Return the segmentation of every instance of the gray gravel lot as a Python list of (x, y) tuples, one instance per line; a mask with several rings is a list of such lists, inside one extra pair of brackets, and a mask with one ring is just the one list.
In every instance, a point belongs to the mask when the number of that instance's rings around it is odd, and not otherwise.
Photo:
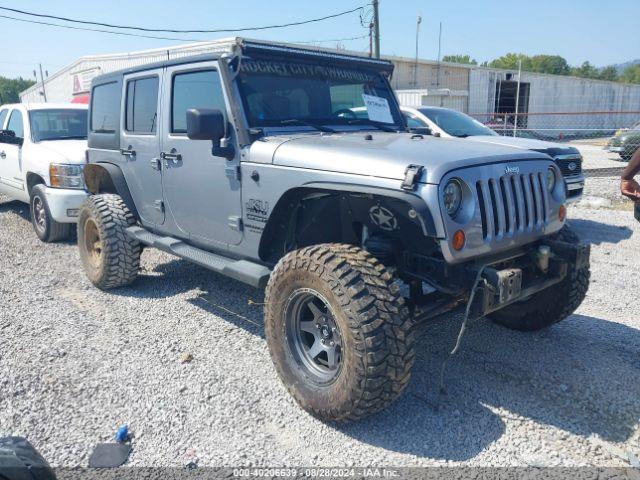
[[(263, 336), (262, 315), (262, 293), (152, 249), (144, 251), (142, 275), (132, 288), (103, 293), (91, 287), (82, 272), (74, 242), (46, 246), (37, 240), (28, 221), (28, 207), (0, 197), (0, 435), (26, 435), (54, 466), (85, 466), (95, 443), (111, 440), (118, 426), (127, 423), (134, 436), (130, 465), (179, 466), (195, 460), (200, 466), (272, 465), (382, 465), (405, 466), (459, 464), (488, 466), (563, 465), (626, 466), (628, 451), (640, 457), (640, 310), (636, 304), (640, 287), (640, 226), (629, 211), (571, 207), (571, 225), (593, 244), (592, 283), (587, 299), (575, 315), (547, 331), (531, 334), (511, 332), (483, 320), (472, 325), (458, 355), (447, 366), (447, 395), (437, 394), (440, 363), (453, 344), (461, 318), (450, 314), (421, 328), (413, 379), (406, 395), (386, 411), (358, 423), (345, 425), (322, 424), (299, 409), (282, 387), (271, 364)], [(598, 184), (598, 188), (615, 189), (615, 180)], [(190, 364), (179, 361), (186, 351), (194, 356)]]

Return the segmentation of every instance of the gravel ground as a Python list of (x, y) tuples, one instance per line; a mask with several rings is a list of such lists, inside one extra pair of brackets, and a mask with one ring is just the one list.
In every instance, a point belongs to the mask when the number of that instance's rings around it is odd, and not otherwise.
[[(410, 466), (454, 464), (489, 466), (565, 465), (626, 466), (629, 453), (640, 457), (640, 317), (635, 299), (640, 288), (640, 226), (628, 211), (571, 207), (572, 226), (593, 244), (593, 282), (586, 301), (572, 317), (547, 331), (531, 334), (511, 332), (482, 319), (471, 326), (458, 355), (447, 365), (447, 395), (438, 394), (438, 378), (441, 362), (454, 343), (461, 318), (451, 314), (423, 326), (417, 346), (418, 352), (412, 383), (401, 400), (382, 413), (358, 423), (345, 425), (321, 424), (296, 406), (280, 383), (271, 364), (263, 336), (262, 315), (262, 293), (152, 249), (144, 251), (141, 276), (132, 288), (105, 293), (92, 288), (81, 271), (75, 243), (41, 244), (31, 230), (26, 206), (0, 197), (0, 435), (25, 435), (54, 466), (85, 466), (95, 444), (111, 440), (118, 426), (127, 423), (134, 437), (129, 466), (182, 466), (194, 460), (201, 466), (272, 465), (377, 465)], [(192, 354), (192, 362), (181, 363), (181, 355)], [(611, 179), (605, 188), (616, 188)]]

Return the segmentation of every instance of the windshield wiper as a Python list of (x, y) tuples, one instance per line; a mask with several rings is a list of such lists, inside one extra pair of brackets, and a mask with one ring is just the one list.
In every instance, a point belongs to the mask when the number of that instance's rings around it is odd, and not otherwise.
[(319, 131), (330, 133), (335, 133), (336, 131), (332, 128), (321, 125), (315, 123), (300, 119), (292, 118), (294, 119), (288, 119), (280, 121), (280, 125), (299, 125), (308, 126), (314, 128)]
[(381, 122), (379, 122), (367, 119), (363, 119), (357, 118), (359, 119), (349, 119), (346, 124), (353, 125), (370, 125), (375, 127), (383, 131), (392, 132), (396, 132), (399, 130)]

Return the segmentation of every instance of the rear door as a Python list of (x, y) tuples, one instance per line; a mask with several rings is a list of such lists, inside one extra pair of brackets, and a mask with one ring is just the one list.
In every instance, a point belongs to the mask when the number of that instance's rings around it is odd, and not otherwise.
[(162, 68), (124, 76), (123, 95), (121, 147), (120, 151), (124, 161), (123, 168), (133, 198), (143, 223), (151, 227), (163, 224), (165, 217), (165, 207), (162, 196), (162, 167), (160, 161), (160, 94), (162, 79)]
[[(22, 146), (8, 143), (0, 143), (0, 182), (3, 187), (3, 191), (10, 196), (16, 196), (19, 198), (26, 196), (23, 174), (22, 176), (22, 154), (23, 150)], [(15, 108), (9, 113), (7, 125), (4, 129), (13, 131), (16, 138), (25, 139), (25, 123), (27, 120), (20, 109)]]
[(219, 109), (227, 116), (227, 103), (216, 61), (170, 67), (166, 70), (163, 96), (166, 100), (164, 108), (162, 143), (162, 151), (165, 158), (163, 177), (164, 197), (174, 221), (183, 234), (200, 243), (225, 245), (241, 243), (242, 235), (240, 224), (241, 214), (241, 197), (240, 180), (235, 176), (240, 155), (231, 160), (212, 155), (212, 142), (202, 140), (190, 140), (186, 134), (186, 111), (192, 108), (208, 108)]

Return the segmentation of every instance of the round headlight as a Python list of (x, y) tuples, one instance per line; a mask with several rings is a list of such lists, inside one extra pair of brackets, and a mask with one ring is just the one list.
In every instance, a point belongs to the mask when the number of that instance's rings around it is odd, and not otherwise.
[(547, 188), (549, 192), (553, 191), (555, 187), (557, 179), (556, 177), (556, 173), (554, 169), (550, 167), (547, 172)]
[(455, 179), (449, 181), (446, 185), (444, 189), (443, 200), (445, 208), (449, 216), (454, 217), (460, 208), (462, 200), (462, 189), (459, 182)]

